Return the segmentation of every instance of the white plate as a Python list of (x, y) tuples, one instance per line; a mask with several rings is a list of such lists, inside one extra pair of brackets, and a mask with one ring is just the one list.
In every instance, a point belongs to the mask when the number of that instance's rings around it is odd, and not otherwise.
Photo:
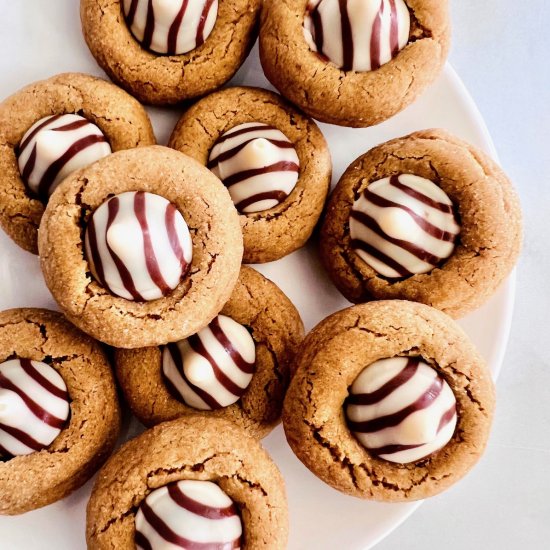
[[(282, 429), (278, 428), (264, 442), (285, 476), (289, 499), (291, 523), (290, 550), (326, 550), (330, 549), (363, 550), (372, 547), (409, 516), (419, 504), (390, 504), (370, 503), (342, 495), (317, 480), (293, 455), (284, 441)], [(6, 23), (0, 36), (0, 75), (0, 99), (31, 82), (64, 71), (80, 71), (102, 75), (81, 38), (77, 0), (56, 0), (54, 4), (40, 0), (17, 1), (0, 0), (0, 10)], [(448, 65), (441, 77), (416, 104), (384, 124), (368, 129), (352, 130), (321, 124), (334, 158), (334, 183), (352, 160), (376, 144), (422, 128), (443, 127), (494, 155), (495, 150), (479, 112), (453, 69)], [(0, 517), (0, 549), (5, 550), (84, 550), (85, 507), (91, 486), (89, 482), (84, 488), (62, 501), (43, 509), (14, 518)], [(321, 269), (313, 245), (309, 246), (277, 262), (257, 267), (262, 273), (276, 282), (296, 304), (308, 330), (327, 315), (348, 305), (331, 284)], [(0, 308), (31, 306), (56, 308), (44, 284), (37, 259), (19, 249), (0, 230)], [(490, 302), (460, 322), (488, 361), (495, 377), (500, 367), (508, 337), (514, 297), (514, 280), (513, 276), (500, 289)], [(255, 50), (233, 82), (268, 87)], [(159, 142), (165, 143), (179, 114), (177, 110), (150, 109)]]

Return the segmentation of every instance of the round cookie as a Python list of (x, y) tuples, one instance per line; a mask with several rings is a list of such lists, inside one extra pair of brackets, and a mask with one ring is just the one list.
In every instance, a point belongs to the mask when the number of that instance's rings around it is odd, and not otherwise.
[[(15, 515), (39, 508), (63, 498), (86, 482), (106, 459), (113, 449), (119, 432), (120, 416), (115, 384), (107, 358), (99, 345), (70, 324), (59, 313), (38, 309), (14, 309), (0, 313), (0, 363), (17, 359), (23, 364), (27, 363), (26, 371), (32, 374), (33, 379), (22, 379), (19, 384), (12, 373), (3, 368), (0, 380), (0, 399), (3, 403), (0, 422), (5, 422), (10, 407), (16, 407), (20, 417), (28, 418), (22, 432), (30, 431), (37, 418), (26, 414), (23, 409), (36, 410), (43, 401), (44, 389), (36, 388), (38, 384), (55, 392), (56, 388), (66, 386), (70, 405), (70, 416), (51, 444), (39, 450), (16, 456), (0, 455), (0, 514)], [(3, 425), (0, 429), (0, 440), (9, 439), (7, 429), (14, 436), (14, 431)], [(57, 375), (53, 377), (44, 370), (41, 366), (52, 367)], [(16, 432), (14, 437), (28, 441), (28, 437)], [(42, 419), (51, 421), (51, 416), (42, 415)], [(14, 444), (13, 436), (9, 444)]]
[[(446, 489), (465, 475), (475, 464), (483, 452), (489, 435), (494, 407), (494, 386), (488, 368), (461, 328), (442, 312), (421, 304), (397, 300), (376, 302), (354, 306), (334, 314), (320, 323), (307, 337), (296, 360), (297, 369), (284, 402), (283, 422), (288, 442), (299, 459), (318, 477), (341, 492), (361, 498), (392, 502), (417, 500), (432, 496)], [(418, 357), (436, 371), (452, 391), (456, 400), (457, 425), (451, 440), (442, 448), (430, 455), (405, 464), (385, 460), (362, 445), (348, 426), (343, 408), (350, 398), (350, 387), (364, 370), (368, 371), (376, 361), (397, 356)], [(405, 412), (412, 407), (406, 400), (402, 404)], [(399, 410), (399, 405), (394, 401), (392, 411)]]
[[(243, 396), (234, 404), (204, 413), (211, 417), (223, 417), (245, 428), (249, 434), (259, 438), (268, 434), (279, 421), (284, 396), (290, 380), (293, 359), (303, 338), (304, 328), (298, 312), (283, 292), (273, 283), (251, 268), (243, 266), (237, 283), (229, 300), (220, 312), (249, 329), (255, 344), (256, 358), (252, 379)], [(184, 403), (181, 395), (169, 390), (163, 370), (163, 350), (157, 347), (115, 351), (116, 374), (127, 401), (135, 416), (147, 426), (179, 417), (193, 415), (198, 410)]]
[(18, 164), (18, 149), (24, 135), (37, 121), (51, 115), (78, 114), (97, 126), (104, 135), (113, 152), (156, 143), (150, 121), (146, 112), (136, 100), (114, 85), (96, 77), (78, 73), (66, 73), (29, 85), (0, 103), (0, 170), (2, 174), (0, 181), (0, 225), (19, 246), (32, 253), (37, 254), (37, 232), (45, 206), (44, 201), (31, 191), (24, 182)]
[[(376, 299), (404, 299), (416, 301), (438, 308), (454, 318), (460, 317), (480, 306), (489, 298), (508, 275), (517, 261), (522, 239), (521, 208), (514, 188), (499, 166), (483, 152), (442, 130), (423, 130), (385, 143), (361, 156), (349, 166), (331, 195), (321, 230), (320, 247), (321, 259), (333, 281), (346, 298), (355, 303)], [(356, 252), (350, 231), (350, 217), (356, 201), (369, 190), (371, 184), (384, 178), (402, 174), (413, 174), (434, 183), (452, 201), (460, 231), (458, 236), (448, 235), (457, 241), (449, 256), (448, 249), (427, 272), (394, 278), (380, 274)], [(399, 246), (410, 246), (415, 243), (411, 236), (403, 235)], [(458, 232), (450, 215), (444, 227), (454, 234)]]
[[(199, 414), (161, 424), (125, 444), (107, 463), (98, 477), (87, 508), (87, 543), (90, 550), (115, 549), (135, 549), (135, 528), (138, 510), (143, 510), (143, 502), (153, 491), (182, 480), (210, 481), (218, 485), (232, 502), (242, 522), (244, 544), (240, 546), (243, 550), (262, 549), (277, 550), (286, 548), (288, 533), (288, 512), (283, 478), (276, 466), (257, 441), (232, 423), (221, 419), (213, 419)], [(175, 518), (163, 517), (165, 523)], [(182, 524), (178, 524), (178, 531), (186, 527)]]
[[(311, 116), (321, 121), (350, 127), (365, 127), (379, 123), (399, 112), (414, 101), (437, 76), (445, 63), (450, 43), (450, 27), (447, 0), (351, 0), (292, 0), (288, 1), (266, 0), (262, 11), (260, 33), (260, 58), (266, 76), (283, 95)], [(356, 36), (364, 36), (364, 40), (353, 43)], [(409, 31), (408, 40), (400, 26)], [(408, 17), (402, 14), (408, 7)]]
[[(238, 276), (242, 254), (242, 239), (237, 215), (227, 191), (211, 173), (191, 158), (166, 147), (154, 146), (115, 153), (66, 179), (49, 201), (39, 232), (39, 246), (42, 269), (49, 289), (67, 317), (84, 331), (112, 346), (127, 348), (158, 345), (184, 338), (197, 331), (215, 317), (229, 297)], [(90, 226), (90, 217), (107, 199), (135, 191), (159, 195), (170, 202), (182, 215), (189, 229), (193, 246), (191, 263), (184, 277), (174, 290), (157, 299), (149, 301), (132, 300), (117, 296), (98, 283), (91, 273), (85, 250), (85, 232)], [(125, 246), (122, 238), (117, 250), (125, 249), (132, 261), (137, 254), (142, 262), (133, 266), (124, 262), (122, 267), (138, 270), (143, 275), (150, 267), (142, 257), (149, 258), (145, 237), (142, 246), (131, 235), (127, 242), (136, 243), (134, 247)], [(123, 268), (116, 267), (124, 278)]]
[[(185, 112), (174, 130), (168, 145), (189, 155), (208, 166), (214, 148), (227, 133), (234, 128), (249, 123), (266, 125), (281, 132), (293, 146), (298, 159), (299, 173), (297, 181), (288, 196), (282, 198), (280, 203), (265, 210), (249, 213), (241, 212), (240, 219), (244, 240), (244, 263), (261, 263), (276, 260), (294, 251), (304, 245), (311, 235), (323, 208), (331, 181), (331, 162), (329, 150), (322, 134), (314, 122), (298, 112), (278, 95), (260, 88), (234, 87), (217, 92), (201, 100)], [(281, 137), (276, 141), (281, 146)]]
[[(143, 29), (150, 38), (142, 42), (132, 34), (132, 25), (127, 24), (124, 7), (128, 4), (128, 21), (147, 17), (140, 11), (151, 9), (145, 0), (118, 0), (81, 0), (80, 12), (84, 37), (93, 56), (110, 78), (143, 102), (157, 105), (172, 104), (204, 95), (220, 87), (234, 75), (248, 55), (257, 35), (257, 24), (261, 4), (260, 0), (218, 0), (217, 13), (213, 30), (208, 34), (213, 15), (188, 21), (185, 13), (181, 19), (181, 11), (160, 15), (169, 19), (157, 23), (158, 33), (152, 24), (148, 30)], [(177, 38), (178, 46), (169, 46), (170, 50), (180, 51), (192, 47), (190, 51), (177, 55), (152, 51), (155, 46), (150, 39), (152, 30), (155, 41), (167, 26), (172, 31), (190, 25), (201, 25), (200, 21), (206, 22), (201, 38), (192, 36), (191, 45), (185, 46), (185, 37)], [(173, 5), (154, 0), (154, 7), (158, 12), (175, 9)], [(214, 12), (213, 2), (204, 2), (204, 8)], [(192, 10), (194, 6), (187, 6), (182, 2), (178, 2), (183, 10)], [(163, 43), (160, 49), (165, 49), (167, 36), (163, 36)], [(133, 16), (131, 3), (138, 5)], [(134, 33), (141, 38), (140, 30), (134, 28)], [(150, 19), (153, 24), (155, 19), (153, 15)]]

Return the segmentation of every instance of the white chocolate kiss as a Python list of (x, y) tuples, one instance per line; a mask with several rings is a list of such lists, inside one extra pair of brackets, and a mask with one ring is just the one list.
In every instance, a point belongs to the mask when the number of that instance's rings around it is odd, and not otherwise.
[(382, 230), (389, 236), (397, 239), (410, 240), (415, 238), (420, 234), (421, 228), (417, 225), (412, 217), (404, 210), (397, 208), (387, 208), (378, 216), (378, 222)]
[(349, 227), (352, 247), (362, 260), (383, 276), (390, 278), (399, 278), (428, 272), (452, 255), (460, 229), (455, 216), (452, 202), (443, 190), (430, 180), (409, 174), (403, 174), (379, 180), (368, 185), (355, 202), (351, 211)]
[[(310, 0), (304, 20), (304, 34), (306, 41), (312, 50), (321, 54), (342, 70), (367, 71), (374, 70), (387, 63), (408, 44), (411, 19), (405, 0), (346, 0), (343, 12), (340, 0)], [(347, 21), (352, 35), (349, 35)]]
[(69, 416), (69, 398), (66, 385), (61, 376), (50, 366), (42, 362), (23, 359), (13, 359), (0, 364), (0, 456), (4, 455), (19, 456), (38, 451), (50, 445), (57, 437), (64, 427)]
[(252, 122), (238, 125), (222, 135), (210, 153), (208, 168), (225, 184), (238, 211), (244, 214), (263, 211), (274, 207), (283, 202), (295, 187), (299, 177), (299, 159), (295, 149), (289, 139), (279, 130), (265, 124)]
[[(166, 295), (176, 288), (187, 271), (192, 260), (192, 242), (188, 227), (181, 213), (166, 198), (147, 192), (126, 192), (111, 198), (96, 209), (88, 223), (85, 241), (86, 254), (92, 274), (97, 281), (116, 295), (129, 300), (143, 301), (154, 300)], [(109, 224), (109, 215), (113, 218)]]
[(123, 0), (123, 8), (127, 23), (133, 35), (145, 48), (160, 54), (181, 55), (191, 51), (202, 45), (211, 33), (216, 23), (218, 10), (218, 0), (152, 0), (150, 5), (149, 0)]
[(104, 135), (98, 127), (81, 116), (73, 114), (65, 114), (45, 117), (36, 122), (25, 134), (21, 141), (18, 157), (18, 165), (23, 180), (33, 192), (45, 198), (51, 195), (63, 179), (73, 172), (89, 165), (111, 153), (111, 148)]
[[(227, 316), (219, 315), (206, 327), (196, 334), (185, 340), (166, 346), (163, 352), (163, 373), (175, 392), (189, 406), (203, 410), (211, 410), (228, 406), (236, 402), (244, 394), (252, 379), (256, 355), (254, 340), (246, 328)], [(228, 350), (228, 345), (233, 351), (233, 356)], [(224, 382), (227, 378), (231, 383)]]
[[(445, 446), (453, 436), (457, 421), (455, 396), (447, 382), (431, 367), (419, 358), (397, 357), (377, 361), (364, 369), (352, 384), (349, 401), (346, 407), (346, 414), (350, 428), (362, 445), (374, 454), (391, 462), (402, 463), (414, 462), (426, 457)], [(368, 403), (358, 401), (368, 395)], [(401, 411), (405, 412), (398, 418)]]
[(216, 484), (210, 481), (184, 480), (153, 490), (141, 504), (136, 515), (135, 522), (136, 531), (135, 540), (137, 549), (150, 548), (154, 550), (168, 550), (186, 548), (214, 548), (237, 549), (241, 548), (242, 523), (235, 506), (227, 494)]

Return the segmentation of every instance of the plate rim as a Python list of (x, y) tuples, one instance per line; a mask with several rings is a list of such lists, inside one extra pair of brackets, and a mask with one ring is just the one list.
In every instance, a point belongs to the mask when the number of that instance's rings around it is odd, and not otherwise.
[[(501, 321), (501, 325), (497, 338), (501, 345), (496, 347), (486, 361), (489, 366), (493, 365), (492, 374), (493, 379), (496, 383), (501, 372), (504, 359), (509, 343), (513, 317), (515, 309), (517, 270), (515, 266), (510, 274), (501, 284), (499, 288), (505, 286), (506, 290), (502, 298), (503, 302), (502, 308), (506, 316)], [(446, 61), (443, 71), (449, 78), (474, 118), (479, 129), (480, 134), (488, 149), (488, 153), (495, 161), (499, 163), (499, 156), (494, 142), (482, 114), (465, 84), (449, 61)], [(388, 537), (408, 520), (424, 502), (423, 500), (412, 503), (410, 507), (397, 522), (384, 533), (380, 534), (365, 546), (362, 550), (370, 550)]]

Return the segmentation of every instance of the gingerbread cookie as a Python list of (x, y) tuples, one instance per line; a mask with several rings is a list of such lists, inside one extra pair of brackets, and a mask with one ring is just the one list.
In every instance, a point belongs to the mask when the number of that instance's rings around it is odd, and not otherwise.
[(191, 158), (165, 147), (155, 146), (116, 153), (68, 177), (49, 201), (39, 232), (40, 258), (46, 282), (54, 297), (70, 320), (89, 334), (110, 345), (127, 348), (157, 345), (179, 340), (196, 332), (215, 317), (229, 297), (238, 276), (242, 254), (242, 239), (237, 215), (227, 191), (211, 173)]
[(86, 482), (106, 459), (114, 447), (119, 431), (120, 416), (115, 385), (107, 358), (98, 344), (76, 329), (58, 313), (39, 309), (14, 309), (0, 313), (0, 494), (0, 514), (12, 515), (19, 514), (47, 505), (63, 498)]
[(395, 300), (357, 305), (334, 314), (323, 321), (307, 336), (296, 360), (297, 369), (284, 402), (283, 421), (288, 442), (300, 460), (322, 480), (342, 492), (362, 498), (383, 501), (412, 501), (432, 496), (446, 489), (465, 475), (475, 464), (483, 452), (489, 435), (494, 407), (494, 387), (489, 370), (461, 328), (442, 312), (421, 304)]
[(324, 206), (331, 179), (331, 162), (329, 150), (322, 134), (314, 122), (298, 112), (276, 94), (257, 88), (235, 87), (214, 93), (200, 101), (183, 114), (170, 139), (169, 146), (188, 154), (210, 168), (228, 189), (239, 213), (244, 240), (244, 262), (249, 263), (261, 263), (276, 260), (300, 248), (309, 239)]
[(521, 210), (516, 193), (507, 177), (496, 163), (481, 151), (441, 130), (425, 130), (382, 144), (360, 157), (349, 166), (331, 196), (321, 230), (320, 247), (322, 261), (333, 281), (346, 298), (353, 302), (361, 302), (373, 299), (407, 299), (431, 305), (456, 318), (462, 316), (483, 304), (495, 291), (516, 263), (522, 240)]
[(283, 479), (276, 466), (257, 441), (232, 423), (222, 419), (209, 418), (201, 413), (161, 424), (125, 444), (107, 463), (99, 475), (87, 508), (87, 542), (89, 550), (149, 548), (154, 550), (166, 547), (167, 542), (187, 548), (205, 547), (277, 550), (286, 548), (288, 533), (288, 513)]
[(450, 39), (448, 4), (446, 0), (292, 0), (285, 2), (266, 0), (262, 11), (260, 35), (260, 58), (266, 76), (281, 93), (311, 116), (324, 122), (354, 127), (370, 126), (381, 122), (397, 113), (413, 102), (438, 75), (446, 60)]
[(136, 100), (117, 87), (101, 79), (80, 73), (66, 73), (32, 84), (5, 100), (0, 107), (0, 225), (20, 247), (37, 254), (37, 231), (48, 198), (60, 182), (71, 173), (117, 151), (155, 143), (152, 127), (146, 112)]
[(161, 347), (153, 347), (131, 350), (115, 350), (115, 361), (117, 376), (128, 403), (136, 417), (147, 426), (182, 416), (187, 416), (199, 410), (209, 411), (208, 416), (225, 418), (243, 427), (255, 437), (264, 437), (279, 422), (283, 399), (290, 380), (292, 361), (303, 338), (304, 329), (298, 312), (283, 292), (273, 283), (251, 268), (243, 266), (237, 283), (229, 300), (219, 315), (206, 327), (187, 339)]
[(154, 104), (172, 104), (204, 95), (220, 87), (232, 77), (246, 58), (257, 36), (256, 28), (261, 4), (260, 0), (197, 0), (190, 2), (179, 0), (81, 0), (81, 19), (85, 40), (98, 63), (112, 79), (143, 102)]

